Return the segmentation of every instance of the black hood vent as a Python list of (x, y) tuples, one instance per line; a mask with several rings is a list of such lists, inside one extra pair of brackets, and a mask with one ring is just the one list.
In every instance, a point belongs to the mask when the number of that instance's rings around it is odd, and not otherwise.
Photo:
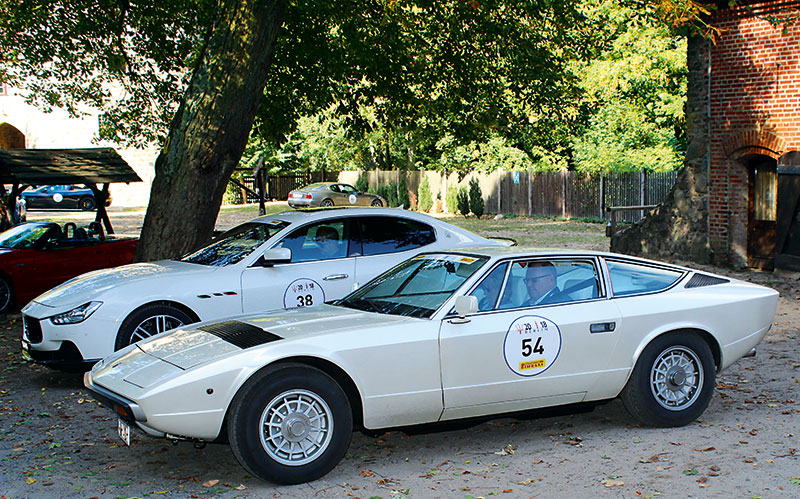
[(214, 335), (227, 342), (244, 349), (275, 341), (282, 339), (281, 337), (255, 326), (235, 320), (231, 320), (200, 327), (199, 329)]
[(685, 288), (693, 288), (702, 287), (720, 284), (729, 283), (731, 280), (723, 278), (697, 273), (696, 272), (685, 286)]

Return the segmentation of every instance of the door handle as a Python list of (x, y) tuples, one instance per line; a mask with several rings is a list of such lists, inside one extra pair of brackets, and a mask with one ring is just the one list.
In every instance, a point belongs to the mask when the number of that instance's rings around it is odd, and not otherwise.
[(615, 330), (616, 324), (615, 322), (606, 322), (604, 323), (595, 323), (590, 325), (590, 333), (594, 334), (595, 333), (599, 333), (612, 332)]
[(347, 274), (335, 274), (324, 277), (323, 280), (328, 281), (338, 280), (347, 278), (350, 276)]

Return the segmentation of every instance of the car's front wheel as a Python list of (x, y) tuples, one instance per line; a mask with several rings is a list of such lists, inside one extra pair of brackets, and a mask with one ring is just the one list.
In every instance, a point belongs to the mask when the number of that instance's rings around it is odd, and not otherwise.
[(159, 304), (143, 306), (128, 316), (122, 324), (118, 332), (115, 345), (115, 351), (156, 334), (194, 322), (193, 318), (183, 311), (171, 305)]
[(298, 364), (285, 364), (257, 373), (239, 390), (228, 411), (228, 436), (233, 453), (242, 466), (249, 472), (263, 480), (279, 484), (296, 484), (314, 480), (330, 472), (343, 457), (351, 439), (353, 422), (350, 404), (345, 393), (338, 383), (324, 372), (315, 368)]
[(628, 411), (637, 419), (646, 424), (665, 427), (683, 426), (695, 420), (704, 412), (710, 401), (715, 383), (715, 364), (709, 345), (696, 334), (686, 331), (677, 331), (660, 336), (651, 342), (644, 350), (639, 358), (628, 382), (621, 394), (621, 400)]

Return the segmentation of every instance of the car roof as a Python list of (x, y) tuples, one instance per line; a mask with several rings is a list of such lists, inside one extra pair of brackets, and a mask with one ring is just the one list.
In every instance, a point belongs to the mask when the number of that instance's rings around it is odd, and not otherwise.
[[(347, 217), (370, 216), (390, 216), (411, 219), (431, 225), (440, 230), (444, 230), (474, 238), (480, 238), (486, 240), (484, 237), (446, 222), (425, 214), (399, 208), (355, 207), (335, 207), (333, 208), (322, 208), (287, 211), (269, 215), (265, 215), (252, 220), (250, 222), (267, 223), (276, 220), (288, 222), (294, 225), (308, 222)], [(475, 244), (480, 244), (477, 240)]]
[(446, 253), (455, 253), (485, 256), (495, 259), (518, 258), (553, 257), (594, 257), (617, 258), (645, 263), (687, 271), (693, 270), (681, 266), (617, 253), (589, 250), (574, 250), (559, 248), (543, 248), (527, 246), (477, 246), (450, 250), (426, 252), (435, 254)]

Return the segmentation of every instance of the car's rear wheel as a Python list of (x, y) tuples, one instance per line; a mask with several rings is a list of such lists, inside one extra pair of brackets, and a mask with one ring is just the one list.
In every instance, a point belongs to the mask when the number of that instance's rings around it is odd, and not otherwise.
[(130, 314), (122, 324), (117, 335), (115, 346), (115, 351), (136, 342), (162, 332), (194, 322), (193, 318), (183, 311), (173, 306), (161, 304), (156, 304), (143, 307)]
[(382, 207), (383, 205), (382, 201), (379, 199), (375, 199), (371, 202), (371, 206), (376, 207)]
[(96, 204), (95, 200), (91, 197), (87, 197), (80, 198), (79, 203), (79, 208), (84, 211), (91, 211), (95, 209)]
[(350, 403), (340, 385), (324, 372), (315, 368), (298, 364), (287, 364), (257, 373), (239, 390), (228, 411), (228, 437), (233, 452), (240, 464), (250, 473), (266, 481), (281, 484), (295, 484), (314, 480), (330, 472), (343, 457), (351, 440), (353, 423)]
[(334, 206), (334, 202), (330, 199), (323, 199), (320, 205), (322, 207), (330, 207)]
[(685, 331), (678, 331), (662, 335), (651, 342), (644, 350), (639, 358), (628, 382), (621, 394), (621, 400), (628, 411), (637, 419), (646, 424), (666, 427), (683, 426), (697, 419), (704, 411), (710, 402), (715, 382), (715, 365), (711, 351), (707, 343), (696, 334)]
[(0, 275), (0, 312), (7, 312), (14, 300), (14, 293), (13, 284), (10, 279), (5, 276)]

